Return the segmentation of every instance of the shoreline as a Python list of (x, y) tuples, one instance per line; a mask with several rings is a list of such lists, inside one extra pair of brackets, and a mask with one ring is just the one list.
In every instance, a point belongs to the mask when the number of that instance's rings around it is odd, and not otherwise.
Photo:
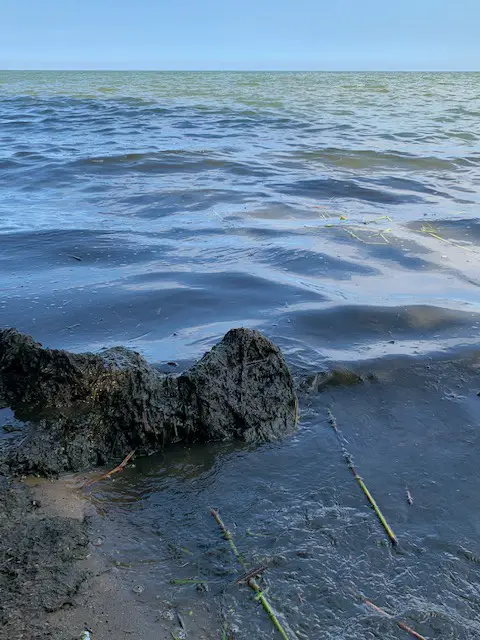
[[(143, 640), (158, 640), (187, 637), (181, 628), (176, 606), (158, 595), (158, 609), (154, 610), (143, 601), (140, 593), (128, 588), (110, 559), (103, 555), (95, 540), (105, 538), (106, 530), (95, 508), (79, 490), (84, 483), (85, 475), (67, 474), (55, 480), (31, 478), (20, 480), (1, 478), (8, 486), (10, 501), (16, 504), (9, 514), (15, 517), (9, 521), (12, 526), (27, 522), (32, 531), (46, 524), (56, 541), (49, 549), (54, 565), (42, 579), (33, 580), (29, 593), (25, 594), (13, 584), (5, 589), (6, 597), (2, 603), (3, 624), (0, 637), (11, 640), (30, 639), (80, 640), (84, 631), (88, 631), (92, 640), (126, 640), (137, 637)], [(210, 638), (204, 625), (196, 623), (193, 616), (188, 619), (189, 636), (201, 640)], [(61, 583), (66, 587), (45, 609), (40, 592), (52, 590)], [(34, 554), (38, 538), (33, 535), (26, 554)], [(18, 552), (17, 562), (25, 549), (20, 545), (10, 548), (11, 553)], [(23, 572), (30, 571), (32, 563), (26, 557)], [(81, 539), (78, 545), (70, 545), (77, 536)]]
[[(35, 406), (36, 420), (26, 422), (25, 434), (10, 439), (0, 458), (0, 474), (3, 470), (7, 516), (0, 524), (0, 538), (6, 545), (4, 564), (0, 573), (0, 590), (6, 593), (1, 622), (9, 639), (30, 637), (74, 640), (90, 633), (97, 640), (138, 635), (143, 639), (185, 638), (187, 626), (197, 640), (217, 636), (216, 618), (207, 602), (195, 603), (189, 598), (180, 603), (175, 590), (162, 587), (162, 593), (146, 593), (144, 584), (123, 584), (119, 577), (121, 563), (95, 549), (99, 532), (105, 540), (113, 534), (97, 515), (95, 508), (81, 492), (85, 485), (85, 475), (63, 475), (92, 468), (121, 456), (120, 470), (136, 450), (146, 453), (175, 442), (238, 440), (249, 442), (269, 442), (297, 430), (298, 406), (293, 379), (280, 349), (258, 331), (242, 328), (231, 330), (190, 369), (175, 377), (161, 374), (134, 351), (119, 347), (105, 351), (102, 355), (73, 353), (47, 348), (14, 329), (0, 330), (0, 388), (3, 405), (14, 411), (12, 422), (16, 423), (17, 413)], [(34, 476), (50, 477), (59, 475), (58, 481), (35, 481)], [(22, 484), (9, 479), (29, 476)], [(21, 431), (14, 423), (6, 433)], [(94, 479), (103, 480), (96, 470)], [(164, 599), (167, 592), (174, 602)]]
[[(159, 569), (154, 579), (143, 572), (142, 565), (135, 565), (133, 572), (122, 570), (121, 556), (114, 556), (116, 535), (128, 535), (135, 530), (124, 524), (126, 513), (108, 507), (117, 490), (101, 492), (89, 499), (80, 489), (90, 477), (99, 477), (105, 469), (97, 468), (89, 474), (65, 474), (55, 481), (33, 478), (17, 481), (0, 475), (0, 501), (8, 516), (0, 519), (0, 533), (14, 562), (21, 560), (18, 582), (13, 582), (6, 601), (18, 605), (9, 626), (0, 631), (0, 639), (79, 640), (84, 629), (90, 631), (92, 640), (141, 638), (145, 640), (180, 638), (178, 612), (187, 623), (189, 639), (204, 640), (221, 637), (215, 628), (217, 608), (190, 596), (181, 603), (176, 601), (175, 590), (167, 587), (169, 565), (160, 558), (163, 542), (156, 549)], [(450, 539), (447, 511), (452, 472), (457, 473), (475, 442), (479, 400), (478, 381), (480, 354), (476, 349), (457, 357), (417, 362), (364, 363), (355, 369), (358, 375), (330, 375), (328, 393), (324, 393), (326, 379), (320, 374), (304, 380), (306, 387), (300, 391), (301, 406), (311, 405), (315, 416), (325, 415), (330, 405), (367, 474), (366, 478), (406, 546), (401, 554), (415, 567), (415, 545), (424, 545), (431, 564), (447, 576), (451, 557), (461, 552)], [(324, 452), (333, 451), (339, 486), (345, 482), (343, 506), (350, 509), (359, 504), (361, 520), (354, 520), (367, 533), (383, 540), (383, 535), (356, 488), (352, 489), (336, 444), (329, 445), (327, 435)], [(325, 496), (316, 516), (334, 535), (339, 522), (328, 517), (329, 500)], [(455, 536), (459, 535), (458, 522), (464, 521), (463, 535), (475, 521), (467, 507), (462, 512), (456, 504)], [(285, 549), (291, 571), (303, 569), (305, 556), (298, 556), (295, 544)], [(428, 622), (420, 624), (422, 608), (417, 606), (412, 619), (428, 637), (431, 630)], [(267, 457), (259, 450), (248, 455), (248, 465), (264, 463)], [(58, 582), (64, 591), (55, 591), (46, 611), (40, 590), (50, 593)], [(269, 547), (262, 548), (262, 536), (254, 544), (260, 562), (271, 552)], [(312, 536), (308, 521), (302, 530), (304, 539), (318, 545), (318, 533)], [(475, 491), (471, 481), (463, 490), (465, 504), (472, 502)], [(407, 505), (404, 488), (408, 481), (415, 499), (415, 507)], [(158, 514), (166, 527), (172, 514), (158, 505)], [(145, 474), (149, 459), (139, 459), (135, 473)], [(379, 479), (389, 476), (389, 493), (382, 491)], [(462, 571), (469, 576), (471, 558), (462, 559)], [(345, 553), (355, 543), (347, 538), (342, 547)], [(424, 587), (427, 580), (419, 569), (418, 585)], [(52, 566), (35, 568), (39, 557)], [(443, 612), (445, 630), (454, 622)], [(403, 464), (412, 457), (417, 461), (408, 470)], [(431, 532), (426, 538), (419, 533), (426, 524)], [(468, 619), (457, 626), (467, 634)], [(441, 536), (441, 553), (433, 534)], [(421, 472), (414, 478), (411, 473), (421, 464)], [(303, 435), (308, 438), (308, 414)], [(276, 584), (278, 589), (282, 570), (278, 569)], [(369, 595), (375, 596), (375, 588), (369, 584)], [(331, 575), (338, 565), (331, 559)], [(145, 587), (145, 592), (133, 589), (136, 585)], [(240, 629), (249, 629), (246, 619)], [(232, 511), (228, 522), (236, 522)], [(23, 588), (31, 580), (29, 593)], [(393, 471), (382, 469), (392, 463)], [(327, 545), (322, 552), (329, 558)], [(239, 469), (246, 469), (239, 458)], [(5, 601), (0, 610), (5, 615)], [(40, 539), (40, 552), (35, 548)], [(24, 540), (25, 530), (31, 534)], [(100, 537), (104, 544), (95, 544)], [(410, 597), (408, 588), (403, 597)], [(461, 430), (451, 428), (460, 424)], [(391, 437), (396, 446), (393, 452)]]

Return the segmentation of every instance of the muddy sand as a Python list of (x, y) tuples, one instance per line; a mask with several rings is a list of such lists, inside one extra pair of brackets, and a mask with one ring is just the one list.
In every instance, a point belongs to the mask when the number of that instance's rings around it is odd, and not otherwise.
[(140, 585), (130, 588), (117, 578), (115, 568), (103, 556), (99, 548), (99, 522), (95, 511), (82, 494), (81, 488), (87, 477), (70, 475), (54, 481), (31, 478), (17, 483), (2, 478), (0, 502), (5, 509), (4, 516), (0, 520), (0, 533), (3, 554), (0, 572), (0, 590), (2, 594), (0, 609), (0, 638), (32, 640), (51, 638), (58, 640), (78, 640), (86, 629), (95, 640), (138, 638), (156, 640), (182, 636), (182, 625), (187, 619), (191, 637), (207, 640), (210, 636), (205, 628), (209, 611), (178, 612), (173, 602), (164, 601), (159, 595), (157, 611), (143, 605)]

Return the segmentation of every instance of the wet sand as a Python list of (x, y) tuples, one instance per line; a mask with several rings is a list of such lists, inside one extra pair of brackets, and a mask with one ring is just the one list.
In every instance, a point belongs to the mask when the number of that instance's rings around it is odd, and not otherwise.
[[(7, 639), (32, 639), (54, 638), (60, 640), (69, 640), (72, 636), (52, 627), (47, 614), (73, 605), (73, 600), (86, 576), (86, 569), (79, 561), (85, 558), (88, 542), (84, 524), (77, 518), (60, 516), (50, 507), (48, 496), (43, 500), (21, 482), (14, 482), (0, 475), (0, 538), (1, 542), (0, 565), (0, 637)], [(69, 507), (70, 512), (76, 509), (72, 501)]]
[(78, 567), (85, 572), (85, 579), (69, 605), (47, 615), (46, 624), (66, 637), (79, 638), (84, 630), (88, 630), (94, 640), (101, 640), (141, 638), (145, 640), (170, 640), (175, 635), (182, 639), (182, 629), (178, 613), (193, 639), (204, 640), (214, 637), (211, 622), (206, 630), (209, 616), (208, 611), (184, 611), (178, 609), (175, 604), (162, 598), (162, 593), (158, 595), (156, 608), (147, 606), (140, 592), (143, 584), (130, 585), (120, 579), (114, 563), (102, 553), (100, 547), (106, 535), (101, 516), (83, 494), (82, 487), (87, 479), (98, 476), (100, 472), (96, 471), (89, 475), (66, 475), (55, 481), (31, 479), (25, 482), (34, 489), (35, 499), (41, 503), (45, 514), (76, 520), (85, 524), (89, 542), (84, 559), (78, 561)]
[[(75, 553), (69, 554), (54, 545), (49, 549), (50, 556), (37, 558), (44, 565), (51, 565), (51, 572), (33, 580), (27, 594), (22, 588), (11, 592), (13, 603), (9, 603), (4, 593), (2, 598), (5, 614), (4, 626), (0, 632), (0, 638), (32, 640), (47, 638), (58, 640), (79, 640), (83, 631), (88, 630), (95, 640), (142, 638), (142, 640), (167, 640), (175, 636), (182, 638), (182, 622), (192, 637), (203, 640), (213, 637), (208, 607), (204, 611), (194, 610), (182, 611), (158, 594), (156, 609), (146, 605), (141, 594), (142, 585), (131, 586), (119, 579), (114, 563), (101, 553), (99, 546), (106, 537), (101, 520), (95, 509), (83, 495), (81, 489), (86, 477), (69, 475), (54, 481), (29, 478), (10, 486), (9, 493), (16, 502), (15, 517), (27, 522), (32, 531), (41, 523), (46, 523), (57, 538), (75, 531), (81, 537)], [(74, 575), (57, 600), (45, 606), (41, 594)], [(16, 563), (22, 563), (24, 548), (15, 548), (15, 539), (11, 538), (8, 551)], [(34, 512), (29, 511), (33, 503)], [(29, 571), (25, 565), (21, 570)], [(42, 544), (38, 539), (34, 544)]]

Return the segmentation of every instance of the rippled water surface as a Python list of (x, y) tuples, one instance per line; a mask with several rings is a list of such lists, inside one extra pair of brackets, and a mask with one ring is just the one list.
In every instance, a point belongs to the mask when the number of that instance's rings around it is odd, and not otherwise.
[[(359, 591), (430, 637), (477, 639), (480, 635), (478, 435), (480, 420), (477, 376), (480, 317), (480, 74), (164, 73), (0, 72), (0, 324), (17, 327), (50, 346), (89, 351), (120, 343), (133, 347), (161, 366), (175, 360), (181, 369), (211, 346), (232, 326), (258, 327), (280, 345), (299, 381), (338, 362), (375, 374), (377, 382), (319, 393), (306, 390), (300, 396), (302, 421), (296, 438), (257, 449), (211, 445), (141, 460), (115, 483), (94, 489), (116, 541), (107, 552), (122, 558), (126, 579), (147, 584), (146, 598), (167, 589), (184, 604), (198, 599), (212, 607), (212, 637), (219, 637), (223, 616), (242, 638), (273, 638), (271, 628), (247, 590), (232, 586), (234, 566), (207, 511), (211, 504), (221, 508), (249, 562), (270, 563), (265, 579), (275, 607), (298, 638), (405, 638), (392, 621), (364, 608), (357, 597)], [(345, 465), (333, 433), (325, 420), (327, 405), (334, 408), (359, 467), (403, 544), (393, 552)], [(167, 586), (170, 578), (201, 577), (209, 581), (209, 593), (197, 593), (191, 585)], [(405, 485), (414, 493), (414, 505), (406, 505)]]

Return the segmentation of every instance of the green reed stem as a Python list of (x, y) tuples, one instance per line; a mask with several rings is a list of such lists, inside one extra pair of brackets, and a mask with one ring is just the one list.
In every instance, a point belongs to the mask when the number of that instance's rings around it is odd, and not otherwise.
[[(289, 640), (287, 635), (271, 606), (265, 596), (263, 591), (253, 577), (248, 580), (249, 587), (257, 593), (256, 597), (262, 605), (276, 629), (284, 640)], [(228, 541), (232, 551), (242, 568), (247, 569), (246, 564), (238, 550), (233, 540), (231, 533), (225, 525), (217, 510), (211, 508), (211, 514), (214, 518), (223, 534), (224, 539)]]
[(363, 480), (357, 471), (353, 463), (353, 459), (344, 446), (344, 439), (339, 432), (337, 421), (332, 411), (328, 408), (328, 414), (329, 422), (336, 434), (338, 440), (342, 448), (342, 452), (347, 463), (354, 477), (364, 493), (375, 512), (378, 518), (385, 530), (392, 544), (396, 545), (398, 540), (385, 518), (372, 495), (366, 486)]

